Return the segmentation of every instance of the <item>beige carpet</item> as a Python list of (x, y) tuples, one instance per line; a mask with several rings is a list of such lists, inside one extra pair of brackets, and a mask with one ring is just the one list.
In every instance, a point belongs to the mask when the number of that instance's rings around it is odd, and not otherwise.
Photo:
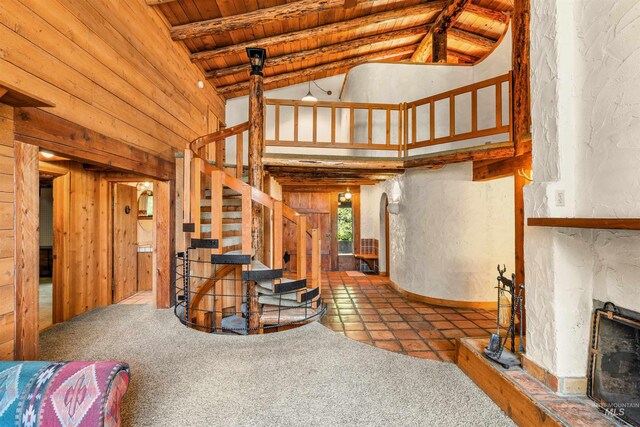
[(41, 336), (42, 358), (46, 360), (123, 360), (131, 365), (131, 386), (125, 398), (123, 410), (125, 425), (138, 426), (500, 426), (513, 425), (509, 418), (454, 365), (406, 356), (371, 347), (346, 338), (316, 323), (285, 332), (249, 337), (212, 335), (185, 328), (174, 317), (171, 311), (139, 305), (114, 305), (93, 311), (45, 331)]

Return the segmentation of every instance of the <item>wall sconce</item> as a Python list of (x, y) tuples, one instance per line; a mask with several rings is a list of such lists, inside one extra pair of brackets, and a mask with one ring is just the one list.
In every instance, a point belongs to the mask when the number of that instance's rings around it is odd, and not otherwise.
[(389, 213), (390, 214), (395, 215), (399, 214), (400, 208), (400, 203), (397, 201), (393, 202), (389, 202), (387, 206), (387, 210)]
[(261, 48), (246, 48), (247, 55), (250, 61), (251, 67), (251, 75), (256, 75), (263, 76), (263, 69), (266, 59), (266, 50)]

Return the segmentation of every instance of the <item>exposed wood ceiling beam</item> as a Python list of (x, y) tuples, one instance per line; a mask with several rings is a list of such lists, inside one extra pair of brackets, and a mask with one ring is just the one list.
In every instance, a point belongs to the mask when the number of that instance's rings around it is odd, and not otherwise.
[[(366, 46), (377, 47), (382, 44), (394, 41), (413, 38), (425, 34), (427, 30), (427, 26), (421, 26), (365, 37), (344, 42), (325, 46), (318, 48), (284, 55), (267, 59), (265, 68), (274, 67), (300, 62), (304, 60), (311, 60), (320, 59), (326, 55), (334, 55), (346, 53), (356, 54), (357, 49)], [(249, 69), (249, 64), (242, 64), (236, 66), (210, 71), (205, 74), (206, 79), (213, 79), (241, 73), (248, 73)]]
[(276, 45), (293, 43), (322, 36), (326, 37), (340, 32), (358, 29), (375, 24), (382, 25), (392, 23), (398, 20), (425, 16), (425, 24), (432, 14), (445, 6), (445, 1), (436, 1), (425, 4), (383, 12), (312, 28), (236, 44), (198, 52), (191, 54), (192, 61), (197, 62), (229, 55), (244, 54), (246, 47), (255, 47), (268, 48)]
[(449, 48), (447, 54), (455, 58), (460, 62), (473, 63), (475, 63), (479, 58), (469, 55), (450, 49)]
[(451, 28), (448, 32), (448, 34), (451, 38), (461, 42), (468, 43), (485, 50), (491, 50), (494, 46), (497, 41), (480, 35), (456, 28)]
[(178, 0), (146, 0), (146, 4), (149, 6), (155, 6), (170, 3), (177, 1)]
[(464, 12), (472, 14), (478, 17), (486, 18), (487, 19), (504, 24), (507, 24), (510, 20), (509, 14), (484, 7), (472, 3), (467, 5)]
[(447, 164), (465, 162), (513, 157), (515, 152), (513, 142), (505, 142), (501, 143), (496, 143), (478, 147), (466, 148), (428, 154), (407, 159), (404, 163), (405, 168), (421, 167), (434, 168), (439, 168)]
[[(274, 84), (291, 79), (302, 79), (306, 80), (315, 75), (320, 73), (333, 71), (338, 69), (349, 68), (371, 61), (393, 60), (413, 52), (416, 48), (417, 44), (402, 47), (348, 59), (334, 62), (291, 72), (268, 77), (264, 79), (265, 86)], [(218, 88), (218, 94), (225, 95), (240, 93), (246, 93), (249, 88), (249, 82), (242, 82), (240, 83), (224, 86)]]
[(434, 39), (444, 39), (444, 44), (443, 48), (446, 52), (446, 35), (449, 28), (451, 28), (457, 19), (462, 13), (470, 2), (470, 0), (449, 0), (419, 45), (411, 59), (412, 62), (426, 62), (428, 57), (432, 54)]
[(222, 17), (209, 20), (190, 23), (172, 27), (170, 33), (173, 40), (183, 40), (198, 37), (222, 34), (231, 31), (249, 28), (255, 25), (262, 24), (267, 24), (292, 18), (299, 18), (311, 13), (316, 13), (321, 10), (326, 11), (345, 7), (345, 0), (300, 0), (267, 8), (259, 9), (242, 14)]

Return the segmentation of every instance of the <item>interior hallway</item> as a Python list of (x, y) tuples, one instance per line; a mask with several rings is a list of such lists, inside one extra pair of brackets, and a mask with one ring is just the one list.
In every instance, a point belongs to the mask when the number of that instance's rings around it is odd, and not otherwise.
[(438, 307), (410, 299), (400, 294), (391, 287), (389, 279), (381, 276), (360, 274), (355, 272), (323, 272), (323, 301), (329, 308), (321, 323), (337, 332), (364, 343), (388, 350), (417, 357), (450, 362), (454, 362), (455, 338), (488, 336), (495, 331), (496, 321), (496, 312), (488, 310)]

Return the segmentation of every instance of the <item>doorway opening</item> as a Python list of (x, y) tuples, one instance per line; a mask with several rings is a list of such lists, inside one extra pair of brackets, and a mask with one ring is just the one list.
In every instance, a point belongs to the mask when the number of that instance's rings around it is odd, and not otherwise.
[(382, 255), (379, 263), (380, 275), (390, 277), (390, 248), (389, 225), (389, 210), (388, 212), (389, 202), (388, 197), (386, 193), (383, 193), (381, 198), (380, 209), (380, 222), (381, 226), (380, 235), (380, 251)]
[(39, 331), (45, 330), (53, 325), (53, 278), (54, 260), (53, 251), (54, 247), (53, 230), (53, 182), (54, 176), (40, 171), (39, 200), (39, 304), (38, 310), (39, 326)]
[(153, 239), (154, 219), (154, 183), (149, 181), (133, 181), (129, 182), (111, 182), (112, 199), (111, 208), (111, 256), (110, 260), (111, 268), (111, 299), (114, 304), (142, 305), (153, 304), (153, 264), (154, 244)]
[(338, 198), (337, 224), (338, 230), (337, 234), (338, 244), (338, 255), (353, 255), (354, 241), (354, 220), (352, 200), (350, 193), (348, 198), (344, 193), (339, 193)]

